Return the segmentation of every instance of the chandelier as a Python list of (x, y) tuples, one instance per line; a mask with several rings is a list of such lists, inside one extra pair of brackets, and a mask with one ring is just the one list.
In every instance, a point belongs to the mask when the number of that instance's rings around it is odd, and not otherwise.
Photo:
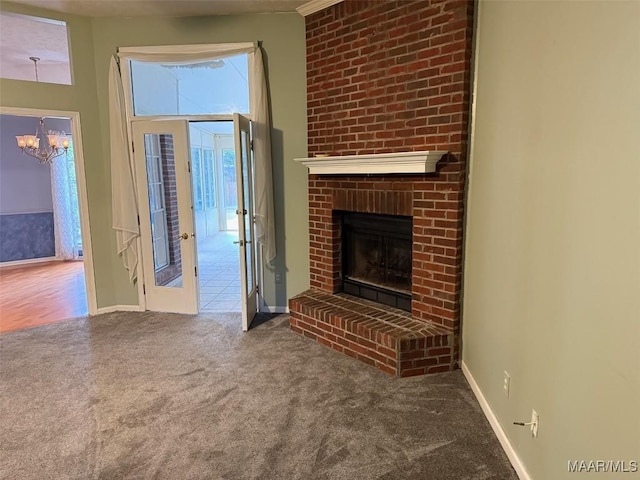
[[(44, 118), (40, 118), (39, 126), (34, 135), (28, 135), (16, 136), (18, 146), (23, 153), (36, 159), (43, 164), (50, 164), (54, 158), (67, 153), (70, 143), (69, 139), (64, 132), (46, 131), (45, 127)], [(47, 141), (40, 141), (45, 139)]]
[[(28, 135), (16, 136), (16, 140), (19, 147), (23, 153), (37, 159), (41, 163), (46, 164), (50, 164), (54, 158), (68, 152), (69, 144), (69, 139), (64, 132), (46, 131), (44, 122), (44, 118), (40, 118), (39, 126), (34, 135)], [(41, 58), (32, 56), (28, 59), (34, 62), (35, 78), (36, 82), (39, 82), (38, 69), (37, 63)], [(40, 141), (46, 137), (47, 140), (46, 145)]]

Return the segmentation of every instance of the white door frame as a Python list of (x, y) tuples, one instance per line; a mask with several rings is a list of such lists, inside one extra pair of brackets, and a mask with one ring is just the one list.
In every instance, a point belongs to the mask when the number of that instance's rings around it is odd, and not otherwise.
[(71, 123), (71, 132), (74, 148), (74, 162), (75, 166), (82, 240), (83, 244), (83, 256), (84, 274), (89, 316), (98, 314), (92, 248), (90, 228), (88, 202), (83, 145), (80, 122), (80, 113), (76, 111), (69, 111), (42, 109), (36, 109), (16, 107), (0, 107), (0, 114), (40, 118), (45, 117), (56, 117), (69, 118)]
[[(199, 115), (158, 115), (138, 116), (134, 115), (133, 106), (133, 98), (130, 62), (128, 59), (120, 57), (119, 59), (120, 73), (124, 92), (125, 113), (127, 128), (127, 134), (129, 139), (133, 139), (132, 123), (139, 121), (186, 120), (189, 122), (198, 122), (227, 121), (233, 122), (233, 114)], [(146, 298), (144, 290), (144, 283), (145, 279), (141, 260), (137, 266), (137, 285), (139, 304), (140, 311), (146, 311)], [(256, 280), (262, 281), (264, 278), (264, 269), (260, 255), (256, 255)], [(257, 296), (258, 306), (263, 304), (262, 296), (260, 292), (263, 291), (263, 287), (258, 290)], [(128, 145), (130, 159), (134, 159), (134, 153), (131, 140)], [(247, 53), (250, 67), (254, 64), (253, 59), (254, 52)], [(137, 244), (139, 253), (143, 251), (140, 237), (138, 237)], [(249, 67), (248, 72), (249, 78), (254, 75), (253, 68)], [(254, 120), (252, 114), (241, 113), (250, 120)], [(137, 182), (135, 170), (134, 168), (133, 177), (134, 184)], [(251, 88), (248, 93), (251, 99)]]

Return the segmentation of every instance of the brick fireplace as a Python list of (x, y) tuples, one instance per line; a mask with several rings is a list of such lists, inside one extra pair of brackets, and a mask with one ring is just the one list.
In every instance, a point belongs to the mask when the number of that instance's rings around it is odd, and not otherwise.
[[(366, 1), (345, 1), (306, 17), (307, 53), (309, 156), (330, 164), (335, 159), (375, 158), (388, 153), (433, 151), (442, 153), (436, 168), (419, 170), (397, 168), (380, 161), (381, 168), (335, 170), (309, 174), (310, 289), (289, 300), (292, 330), (396, 376), (407, 376), (451, 370), (457, 367), (459, 349), (463, 203), (467, 148), (471, 43), (473, 3), (464, 1)], [(343, 293), (342, 221), (345, 212), (411, 217), (411, 274), (409, 311)], [(326, 159), (316, 156), (331, 155)]]

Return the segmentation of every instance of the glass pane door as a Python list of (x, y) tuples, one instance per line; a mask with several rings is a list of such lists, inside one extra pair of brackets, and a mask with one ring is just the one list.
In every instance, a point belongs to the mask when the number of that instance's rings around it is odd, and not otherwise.
[(250, 123), (248, 119), (238, 114), (234, 114), (234, 120), (236, 151), (236, 167), (238, 183), (238, 208), (237, 213), (239, 229), (239, 238), (241, 274), (242, 314), (242, 330), (247, 331), (257, 311), (256, 261), (254, 234), (254, 195), (253, 158), (251, 148)]
[(197, 313), (197, 284), (195, 280), (195, 250), (191, 188), (188, 172), (189, 153), (187, 123), (183, 121), (160, 121), (156, 122), (137, 122), (133, 123), (135, 161), (138, 184), (143, 267), (146, 305), (148, 310), (188, 313)]
[(244, 216), (244, 232), (245, 244), (249, 246), (245, 251), (245, 261), (247, 289), (250, 292), (255, 289), (255, 250), (253, 247), (254, 236), (253, 221), (254, 212), (253, 201), (252, 174), (253, 170), (251, 162), (250, 140), (248, 131), (241, 130), (241, 164), (242, 172), (243, 202), (243, 210), (249, 213)]
[(238, 230), (237, 216), (236, 211), (238, 208), (238, 194), (236, 172), (236, 153), (234, 148), (221, 148), (223, 176), (223, 205), (222, 214), (224, 215), (222, 224), (224, 230), (231, 231)]

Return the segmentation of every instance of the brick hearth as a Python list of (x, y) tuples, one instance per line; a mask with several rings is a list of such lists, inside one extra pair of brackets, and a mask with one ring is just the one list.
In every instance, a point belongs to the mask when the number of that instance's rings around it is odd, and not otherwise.
[(343, 294), (332, 295), (316, 290), (310, 290), (295, 297), (290, 300), (292, 330), (318, 342), (373, 366), (387, 373), (398, 376), (408, 376), (447, 371), (451, 369), (453, 354), (453, 332), (449, 329), (413, 319), (407, 312)]
[[(292, 329), (394, 375), (405, 376), (456, 368), (459, 348), (463, 205), (466, 172), (473, 1), (387, 0), (344, 1), (306, 17), (307, 69), (308, 155), (326, 154), (338, 156), (419, 151), (449, 151), (434, 174), (336, 175), (309, 175), (310, 290), (290, 300)], [(340, 220), (341, 211), (413, 216), (411, 313), (401, 312), (382, 306), (364, 308), (362, 301), (339, 294), (341, 269)], [(398, 321), (412, 326), (400, 333)]]

